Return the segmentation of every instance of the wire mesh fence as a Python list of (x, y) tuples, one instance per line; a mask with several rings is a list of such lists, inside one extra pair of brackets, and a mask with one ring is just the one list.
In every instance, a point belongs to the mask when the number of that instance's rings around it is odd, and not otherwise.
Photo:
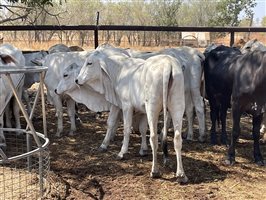
[(43, 137), (42, 138), (42, 134), (38, 134), (42, 144), (43, 144), (41, 148), (38, 148), (34, 143), (32, 136), (26, 133), (18, 135), (14, 132), (5, 132), (6, 140), (6, 147), (4, 151), (9, 160), (1, 160), (0, 167), (0, 200), (19, 199), (25, 199), (30, 200), (43, 198), (49, 190), (49, 176), (50, 160), (48, 146), (48, 139)]

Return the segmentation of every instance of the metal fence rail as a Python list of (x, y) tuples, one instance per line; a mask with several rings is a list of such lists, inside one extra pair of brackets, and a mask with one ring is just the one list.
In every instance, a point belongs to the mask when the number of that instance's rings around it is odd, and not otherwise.
[(97, 47), (99, 43), (98, 38), (98, 30), (107, 31), (153, 31), (176, 32), (183, 32), (181, 31), (190, 32), (226, 32), (230, 33), (230, 45), (233, 46), (235, 39), (235, 32), (266, 32), (266, 27), (185, 27), (163, 26), (135, 26), (113, 25), (80, 25), (72, 26), (64, 25), (60, 26), (54, 25), (41, 25), (35, 26), (27, 25), (21, 26), (0, 26), (0, 31), (41, 31), (39, 30), (46, 31), (52, 30), (56, 31), (77, 30), (83, 30), (94, 31), (94, 46)]

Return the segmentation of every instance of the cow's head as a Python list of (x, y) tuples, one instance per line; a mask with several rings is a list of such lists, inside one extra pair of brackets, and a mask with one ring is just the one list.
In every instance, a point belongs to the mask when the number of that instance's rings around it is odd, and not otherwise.
[(67, 91), (70, 91), (76, 88), (77, 86), (77, 84), (75, 82), (76, 78), (80, 71), (81, 67), (81, 66), (75, 63), (72, 63), (72, 64), (65, 68), (63, 72), (63, 74), (59, 83), (56, 89), (56, 93), (59, 94), (61, 94)]
[(106, 68), (106, 64), (105, 63), (101, 58), (101, 53), (98, 51), (96, 51), (90, 55), (85, 61), (84, 65), (83, 65), (77, 78), (76, 81), (77, 84), (82, 85), (86, 82), (87, 82), (90, 84), (92, 84), (99, 81), (101, 82), (102, 80), (102, 69), (104, 69)]
[(251, 39), (253, 40), (249, 40), (241, 49), (241, 53), (244, 53), (242, 54), (249, 52), (253, 52), (251, 51), (257, 50), (266, 51), (266, 48), (263, 43), (262, 43), (256, 39)]

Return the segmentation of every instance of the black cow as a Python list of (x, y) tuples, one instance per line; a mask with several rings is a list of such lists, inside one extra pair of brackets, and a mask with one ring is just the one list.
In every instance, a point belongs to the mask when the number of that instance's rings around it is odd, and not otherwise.
[(260, 51), (253, 51), (255, 52), (250, 52), (243, 55), (233, 62), (231, 66), (233, 69), (232, 101), (232, 106), (233, 128), (231, 136), (231, 141), (228, 152), (228, 157), (226, 161), (227, 164), (234, 164), (235, 160), (235, 150), (236, 142), (239, 136), (240, 132), (240, 118), (243, 113), (246, 112), (252, 115), (253, 119), (253, 131), (252, 131), (254, 143), (254, 156), (255, 162), (259, 165), (264, 165), (263, 157), (260, 151), (259, 141), (260, 133), (260, 128), (265, 108), (266, 100), (266, 52)]
[(205, 84), (206, 94), (209, 101), (210, 109), (210, 115), (212, 124), (211, 129), (211, 144), (217, 144), (216, 123), (220, 118), (221, 122), (222, 128), (221, 141), (222, 145), (227, 143), (226, 125), (226, 117), (227, 111), (230, 106), (230, 102), (231, 98), (233, 81), (234, 70), (234, 66), (230, 65), (242, 54), (238, 49), (225, 46), (222, 45), (217, 47), (209, 52), (205, 53), (204, 70)]

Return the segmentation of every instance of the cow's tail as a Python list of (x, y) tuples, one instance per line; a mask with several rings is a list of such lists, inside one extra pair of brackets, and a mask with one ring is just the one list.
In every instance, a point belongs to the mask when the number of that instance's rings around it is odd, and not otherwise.
[(171, 65), (167, 65), (163, 70), (163, 105), (164, 123), (162, 139), (162, 148), (164, 156), (164, 163), (166, 164), (168, 157), (167, 136), (167, 133), (168, 125), (167, 121), (169, 120), (167, 108), (168, 100), (168, 93), (172, 80), (172, 67)]

